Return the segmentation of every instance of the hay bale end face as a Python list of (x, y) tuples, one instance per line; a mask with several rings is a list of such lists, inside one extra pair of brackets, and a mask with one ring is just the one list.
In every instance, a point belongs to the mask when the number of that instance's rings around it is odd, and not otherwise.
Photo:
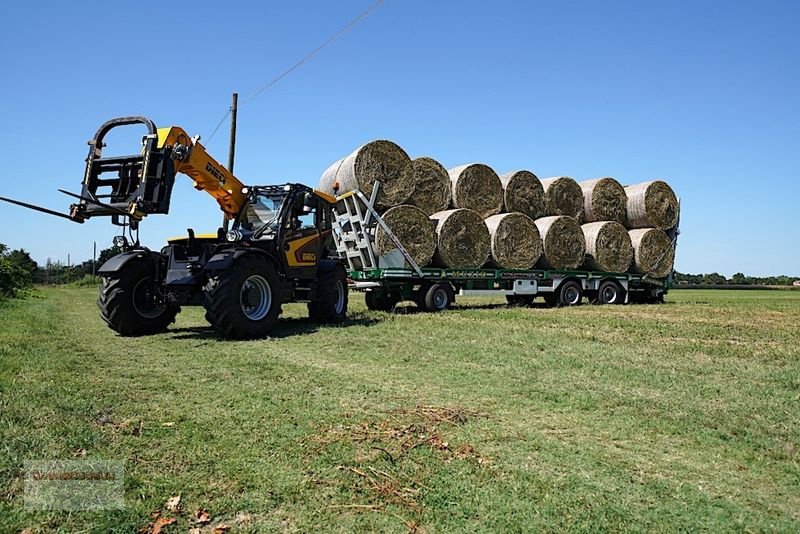
[(674, 245), (664, 231), (656, 228), (630, 229), (629, 234), (634, 252), (634, 259), (632, 268), (633, 272), (657, 278), (662, 278), (668, 276), (674, 267)]
[(529, 269), (536, 263), (541, 255), (542, 249), (541, 237), (533, 220), (521, 213), (507, 213), (492, 216), (484, 220), (490, 235), (491, 263), (498, 268), (509, 269)]
[(445, 210), (449, 207), (451, 199), (451, 184), (448, 172), (440, 163), (430, 157), (422, 157), (412, 160), (415, 177), (413, 191), (407, 203), (417, 206), (428, 215)]
[(585, 239), (580, 226), (574, 217), (567, 216), (551, 216), (537, 219), (535, 223), (542, 239), (543, 251), (538, 263), (541, 268), (564, 269), (576, 269), (583, 263), (585, 251)]
[(489, 232), (483, 220), (477, 212), (467, 209), (456, 209), (435, 213), (430, 217), (435, 223), (436, 252), (433, 259), (435, 264), (442, 267), (465, 268), (477, 268), (483, 266), (488, 260), (490, 253), (490, 239)]
[(500, 212), (503, 206), (503, 189), (500, 179), (493, 169), (484, 164), (477, 163), (455, 167), (447, 171), (451, 181), (452, 200), (451, 204), (455, 208), (466, 208), (477, 212), (480, 216), (485, 218)]
[(586, 244), (586, 257), (584, 265), (585, 269), (614, 272), (626, 272), (630, 267), (633, 257), (633, 250), (630, 237), (626, 228), (621, 224), (615, 221), (600, 221), (581, 225)]
[(522, 213), (534, 220), (544, 216), (546, 208), (545, 203), (544, 190), (537, 176), (530, 171), (520, 170), (501, 175), (500, 179), (503, 189), (504, 211), (509, 213), (516, 212)]
[[(435, 236), (433, 224), (426, 213), (417, 207), (409, 205), (401, 205), (389, 209), (381, 217), (412, 258), (420, 266), (424, 266), (430, 263), (435, 250)], [(379, 224), (375, 232), (375, 238), (376, 250), (380, 256), (398, 248)]]
[(320, 190), (333, 195), (341, 194), (358, 189), (368, 196), (371, 194), (375, 182), (380, 181), (382, 185), (376, 201), (379, 207), (386, 208), (405, 203), (413, 190), (414, 182), (414, 172), (411, 160), (404, 150), (393, 142), (384, 140), (376, 140), (362, 146), (349, 155), (335, 162), (324, 171), (320, 179)]
[(627, 195), (627, 228), (645, 228), (649, 227), (667, 230), (674, 228), (678, 222), (679, 212), (679, 207), (676, 195), (669, 185), (665, 181), (655, 180), (626, 187), (625, 191)]
[(583, 210), (583, 191), (576, 181), (571, 178), (565, 176), (542, 179), (541, 181), (545, 196), (546, 212), (548, 216), (558, 216), (560, 215), (573, 217), (579, 220)]
[(627, 196), (625, 190), (619, 182), (613, 178), (607, 177), (598, 179), (583, 181), (579, 183), (582, 190), (584, 199), (583, 210), (583, 221), (589, 223), (599, 221), (614, 221), (624, 225), (626, 218)]

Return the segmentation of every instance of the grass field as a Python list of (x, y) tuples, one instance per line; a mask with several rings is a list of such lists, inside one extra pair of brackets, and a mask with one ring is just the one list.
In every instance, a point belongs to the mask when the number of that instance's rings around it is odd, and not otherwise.
[[(0, 531), (146, 531), (158, 517), (176, 519), (164, 532), (211, 531), (222, 522), (234, 531), (380, 531), (697, 530), (799, 531), (800, 527), (800, 291), (675, 291), (659, 306), (585, 306), (568, 309), (508, 309), (498, 300), (464, 299), (456, 309), (439, 315), (367, 312), (359, 295), (352, 295), (351, 318), (345, 327), (318, 327), (306, 322), (304, 305), (289, 305), (274, 339), (243, 342), (217, 341), (206, 326), (201, 308), (185, 308), (169, 333), (146, 338), (118, 338), (98, 318), (92, 289), (45, 289), (26, 299), (0, 303)], [(49, 512), (25, 510), (21, 467), (24, 460), (80, 457), (125, 461), (125, 507), (122, 511)], [(198, 508), (208, 511), (209, 522), (195, 521)], [(168, 499), (181, 495), (177, 510), (167, 510)]]

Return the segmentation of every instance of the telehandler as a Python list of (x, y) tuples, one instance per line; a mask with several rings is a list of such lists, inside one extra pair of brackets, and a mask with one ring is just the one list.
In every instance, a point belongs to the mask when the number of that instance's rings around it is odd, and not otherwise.
[[(344, 321), (348, 303), (347, 275), (343, 264), (338, 260), (331, 237), (335, 197), (297, 183), (263, 186), (246, 186), (208, 154), (197, 136), (192, 138), (180, 127), (157, 128), (152, 120), (142, 117), (121, 117), (104, 122), (91, 141), (81, 194), (63, 192), (80, 200), (70, 206), (69, 215), (2, 197), (0, 199), (79, 222), (98, 216), (109, 216), (123, 231), (113, 242), (123, 250), (100, 267), (101, 282), (97, 301), (102, 319), (115, 331), (124, 336), (147, 335), (165, 331), (184, 305), (204, 305), (206, 318), (220, 336), (228, 338), (254, 338), (269, 335), (285, 302), (307, 302), (310, 319), (326, 324)], [(168, 213), (175, 177), (180, 172), (190, 177), (198, 190), (207, 192), (217, 201), (231, 230), (220, 228), (215, 235), (196, 235), (190, 228), (186, 237), (172, 239), (158, 253), (139, 244), (138, 225), (147, 215)], [(138, 155), (103, 157), (104, 140), (111, 129), (139, 124), (148, 128)]]

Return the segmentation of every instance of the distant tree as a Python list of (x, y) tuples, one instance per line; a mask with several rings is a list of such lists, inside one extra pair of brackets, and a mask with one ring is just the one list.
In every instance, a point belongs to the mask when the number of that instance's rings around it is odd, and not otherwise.
[[(29, 266), (23, 261), (27, 253), (21, 254), (16, 254), (8, 252), (8, 247), (4, 244), (0, 243), (0, 297), (12, 297), (17, 295), (20, 290), (30, 285), (32, 280), (32, 271), (25, 269)], [(33, 263), (35, 271), (35, 261)], [(16, 252), (25, 252), (23, 251), (13, 251)]]
[(731, 277), (730, 282), (733, 284), (742, 285), (749, 284), (748, 278), (742, 273), (736, 273)]
[(102, 250), (99, 255), (97, 261), (97, 266), (98, 268), (111, 258), (117, 255), (122, 252), (121, 248), (115, 245), (111, 247)]
[(703, 283), (710, 284), (718, 285), (719, 284), (723, 284), (727, 283), (727, 279), (722, 275), (718, 273), (714, 272), (715, 273), (710, 273), (703, 276)]

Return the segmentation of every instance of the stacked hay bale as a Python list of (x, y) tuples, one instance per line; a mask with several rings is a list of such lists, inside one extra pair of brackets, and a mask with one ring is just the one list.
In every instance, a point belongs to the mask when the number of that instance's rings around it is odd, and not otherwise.
[(634, 256), (631, 271), (656, 278), (666, 277), (672, 270), (674, 265), (675, 244), (665, 232), (674, 229), (677, 225), (679, 217), (679, 204), (675, 193), (665, 181), (654, 180), (633, 185), (625, 188), (627, 196), (626, 221), (634, 252)]
[[(519, 170), (499, 176), (489, 165), (474, 163), (447, 169), (431, 157), (410, 159), (403, 149), (389, 141), (380, 140), (368, 143), (330, 166), (320, 178), (320, 189), (337, 196), (356, 189), (369, 196), (376, 181), (382, 182), (375, 206), (384, 221), (415, 262), (422, 267), (430, 265), (452, 268), (479, 268), (484, 266), (505, 269), (584, 269), (609, 272), (632, 272), (663, 278), (673, 269), (674, 244), (665, 232), (676, 227), (678, 216), (678, 203), (674, 193), (665, 182), (658, 180), (624, 187), (614, 178), (607, 177), (579, 182), (565, 176), (540, 180), (529, 170)], [(386, 256), (398, 247), (379, 224), (369, 230), (377, 256)]]

